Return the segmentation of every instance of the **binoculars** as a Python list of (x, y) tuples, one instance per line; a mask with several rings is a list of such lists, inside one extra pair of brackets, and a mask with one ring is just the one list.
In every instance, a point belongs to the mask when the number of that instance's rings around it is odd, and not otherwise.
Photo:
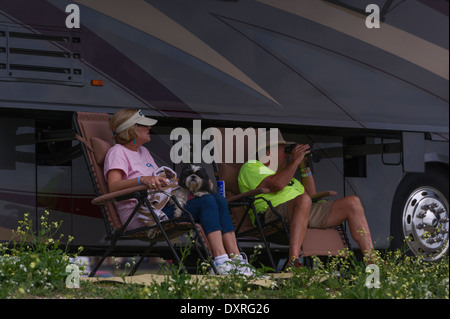
[[(308, 160), (310, 166), (312, 163), (313, 162), (317, 163), (321, 160), (321, 156), (319, 152), (313, 150), (312, 146), (311, 145), (309, 149), (310, 151), (311, 152), (306, 155), (306, 159)], [(297, 143), (295, 144), (288, 145), (285, 147), (285, 151), (287, 154), (291, 154), (293, 149), (299, 144)]]
[[(291, 144), (286, 146), (284, 151), (286, 152), (284, 153), (291, 154), (292, 150), (298, 145), (300, 144), (297, 143), (295, 144)], [(312, 147), (309, 148), (310, 151), (311, 152), (306, 155), (308, 156), (312, 156)]]

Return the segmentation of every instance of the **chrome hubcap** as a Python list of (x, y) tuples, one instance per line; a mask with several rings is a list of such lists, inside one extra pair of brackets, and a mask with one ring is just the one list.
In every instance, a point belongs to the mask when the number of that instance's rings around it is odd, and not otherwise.
[(427, 261), (437, 260), (448, 251), (449, 229), (449, 208), (447, 200), (439, 191), (432, 187), (425, 186), (415, 190), (409, 197), (403, 212), (403, 229), (407, 244), (413, 253), (417, 255), (423, 255)]

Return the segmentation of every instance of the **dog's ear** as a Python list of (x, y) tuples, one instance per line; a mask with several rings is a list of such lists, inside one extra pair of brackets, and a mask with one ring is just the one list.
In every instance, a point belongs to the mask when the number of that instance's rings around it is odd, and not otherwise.
[(178, 175), (179, 177), (187, 172), (190, 168), (190, 164), (186, 163), (182, 163), (181, 168), (179, 166), (179, 171)]
[(183, 170), (178, 167), (177, 172), (178, 170), (177, 176), (179, 185), (181, 182), (182, 184), (182, 180), (186, 177), (183, 175), (185, 175)]
[(211, 185), (209, 177), (208, 177), (204, 179), (203, 180), (203, 188), (206, 189), (211, 195), (213, 192), (212, 185)]
[(190, 170), (191, 168), (191, 164), (189, 163), (183, 163), (182, 167), (182, 171)]

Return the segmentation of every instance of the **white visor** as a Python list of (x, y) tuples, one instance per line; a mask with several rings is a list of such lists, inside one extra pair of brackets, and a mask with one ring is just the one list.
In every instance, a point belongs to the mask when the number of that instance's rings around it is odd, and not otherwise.
[(152, 126), (156, 124), (157, 120), (149, 118), (143, 115), (142, 111), (140, 109), (137, 113), (132, 116), (127, 120), (120, 125), (119, 125), (115, 131), (115, 133), (119, 133), (131, 127), (136, 124), (138, 124), (146, 126)]

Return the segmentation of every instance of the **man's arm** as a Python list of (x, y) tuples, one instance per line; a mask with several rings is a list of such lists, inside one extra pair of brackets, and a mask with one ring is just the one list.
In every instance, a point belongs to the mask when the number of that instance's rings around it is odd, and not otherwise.
[[(271, 192), (276, 192), (280, 191), (290, 183), (296, 172), (301, 162), (303, 162), (305, 155), (309, 153), (309, 145), (297, 145), (292, 151), (291, 156), (291, 160), (286, 166), (286, 167), (278, 171), (273, 175), (268, 176), (257, 186), (270, 189)], [(315, 191), (315, 187), (311, 187), (308, 191), (308, 188), (304, 185), (310, 195), (309, 191)], [(307, 181), (310, 186), (313, 185), (313, 180), (311, 181)], [(309, 179), (312, 179), (312, 176), (309, 176)]]
[(268, 176), (262, 180), (258, 187), (267, 188), (271, 190), (269, 191), (274, 193), (280, 191), (289, 184), (293, 177), (296, 171), (298, 164), (291, 160), (287, 166), (283, 169), (277, 172), (273, 175)]
[(303, 186), (304, 186), (307, 193), (311, 196), (317, 193), (316, 190), (315, 182), (311, 172), (311, 169), (304, 164), (305, 160), (300, 165), (300, 170), (302, 178), (301, 177), (301, 182)]

